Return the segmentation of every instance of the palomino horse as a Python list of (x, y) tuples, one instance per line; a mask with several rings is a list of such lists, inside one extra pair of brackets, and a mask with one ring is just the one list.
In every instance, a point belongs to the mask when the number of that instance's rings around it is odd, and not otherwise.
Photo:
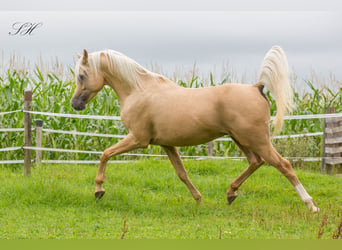
[(230, 135), (245, 154), (249, 163), (248, 168), (237, 177), (231, 184), (227, 193), (227, 199), (230, 205), (237, 196), (236, 192), (243, 182), (266, 161), (280, 171), (291, 183), (301, 198), (311, 211), (315, 212), (319, 211), (297, 177), (290, 163), (281, 156), (273, 147), (270, 140), (270, 120), (269, 103), (262, 91), (265, 86), (275, 98), (277, 107), (277, 113), (273, 123), (275, 132), (279, 131), (282, 126), (284, 114), (292, 109), (292, 91), (288, 78), (288, 66), (286, 57), (281, 47), (275, 46), (265, 55), (259, 76), (258, 82), (253, 85), (233, 84), (202, 88), (184, 88), (161, 75), (149, 71), (130, 58), (118, 52), (110, 50), (96, 52), (89, 54), (86, 49), (76, 64), (75, 73), (77, 85), (72, 100), (72, 105), (75, 110), (83, 110), (88, 102), (107, 84), (116, 92), (120, 101), (122, 122), (128, 131), (128, 135), (116, 144), (106, 149), (102, 154), (96, 180), (95, 198), (101, 198), (106, 191), (102, 188), (105, 178), (105, 172), (107, 163), (111, 157), (138, 148), (144, 148), (150, 144), (162, 146), (166, 152), (179, 177), (186, 185), (197, 202), (201, 204), (202, 198), (200, 193), (190, 180), (184, 167), (176, 146), (181, 146), (202, 144), (224, 135)]

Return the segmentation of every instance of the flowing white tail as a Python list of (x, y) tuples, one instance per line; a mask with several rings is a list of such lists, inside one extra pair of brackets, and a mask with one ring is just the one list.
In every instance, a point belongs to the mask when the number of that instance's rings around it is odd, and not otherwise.
[(275, 99), (277, 108), (276, 114), (275, 118), (273, 122), (274, 128), (273, 134), (275, 134), (281, 130), (283, 123), (283, 118), (286, 113), (290, 113), (293, 108), (293, 91), (291, 87), (289, 82), (288, 69), (288, 63), (284, 51), (278, 46), (273, 46), (268, 52), (265, 57), (262, 64), (259, 75), (259, 80), (271, 93)]

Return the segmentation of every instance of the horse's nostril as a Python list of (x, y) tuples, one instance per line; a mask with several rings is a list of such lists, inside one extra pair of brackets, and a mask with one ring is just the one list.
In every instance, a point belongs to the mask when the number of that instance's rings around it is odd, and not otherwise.
[(84, 110), (85, 108), (85, 102), (83, 102), (83, 101), (79, 99), (74, 98), (71, 100), (71, 104), (74, 109), (78, 111), (80, 110)]
[(85, 109), (85, 105), (76, 105), (78, 106), (74, 105), (73, 104), (73, 108), (78, 111), (83, 110)]

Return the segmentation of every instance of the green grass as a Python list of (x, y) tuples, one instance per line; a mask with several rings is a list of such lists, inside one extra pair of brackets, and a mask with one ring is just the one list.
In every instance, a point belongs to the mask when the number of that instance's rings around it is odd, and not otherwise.
[[(203, 205), (198, 206), (183, 183), (177, 177), (169, 161), (142, 160), (132, 163), (109, 165), (107, 169), (106, 194), (101, 201), (95, 202), (93, 195), (97, 166), (54, 165), (48, 164), (33, 168), (30, 178), (24, 178), (21, 167), (16, 168), (4, 167), (0, 168), (0, 239), (121, 239), (125, 220), (128, 231), (124, 235), (124, 239), (299, 239), (315, 239), (319, 228), (323, 229), (322, 238), (331, 238), (342, 218), (342, 179), (313, 172), (296, 170), (300, 179), (321, 210), (319, 214), (310, 213), (288, 181), (276, 170), (269, 166), (264, 166), (248, 179), (239, 190), (239, 196), (230, 207), (226, 202), (226, 191), (230, 183), (248, 164), (244, 161), (213, 160), (199, 161), (186, 161), (185, 165), (193, 182), (202, 193), (204, 200)], [(320, 226), (323, 216), (327, 216), (327, 221), (324, 226)]]

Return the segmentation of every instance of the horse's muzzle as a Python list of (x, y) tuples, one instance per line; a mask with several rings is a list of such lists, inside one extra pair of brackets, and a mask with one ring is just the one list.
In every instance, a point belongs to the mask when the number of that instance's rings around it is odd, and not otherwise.
[(83, 110), (84, 110), (86, 106), (86, 102), (83, 98), (77, 97), (79, 98), (72, 98), (71, 103), (72, 107), (76, 110), (78, 111)]

